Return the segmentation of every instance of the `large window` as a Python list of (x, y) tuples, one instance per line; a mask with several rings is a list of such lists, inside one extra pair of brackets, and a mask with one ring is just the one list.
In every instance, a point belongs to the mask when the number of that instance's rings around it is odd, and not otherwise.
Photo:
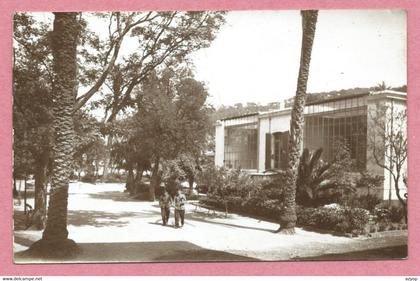
[(225, 167), (237, 169), (257, 169), (257, 124), (248, 124), (246, 125), (242, 125), (230, 126), (225, 128), (225, 140), (224, 159), (224, 163)]
[(334, 157), (334, 142), (340, 141), (344, 141), (349, 145), (351, 156), (358, 168), (366, 168), (367, 126), (367, 110), (365, 97), (359, 97), (357, 98), (349, 99), (308, 106), (305, 110), (305, 118), (304, 141), (304, 147), (310, 150), (315, 150), (319, 148), (323, 148), (323, 159), (330, 162)]

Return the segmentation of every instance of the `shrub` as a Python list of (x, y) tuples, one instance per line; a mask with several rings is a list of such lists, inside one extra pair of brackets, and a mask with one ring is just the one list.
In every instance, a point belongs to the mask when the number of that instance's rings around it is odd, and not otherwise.
[(207, 194), (209, 190), (208, 186), (206, 185), (197, 185), (197, 191), (200, 193)]
[(210, 193), (214, 192), (218, 185), (222, 183), (223, 181), (223, 177), (225, 176), (226, 170), (222, 168), (217, 168), (216, 166), (212, 165), (208, 165), (204, 167), (201, 169), (203, 170), (198, 173), (197, 178), (197, 186), (204, 187), (203, 189), (205, 189), (205, 193)]
[[(134, 199), (140, 200), (143, 201), (149, 201), (150, 199), (150, 195), (149, 191), (150, 187), (150, 183), (146, 183), (140, 182), (142, 183), (137, 183), (134, 188), (135, 188), (135, 191), (133, 195), (132, 195)], [(155, 191), (155, 197), (158, 198), (163, 194), (163, 189), (161, 188), (157, 188), (153, 191)]]
[(251, 197), (259, 197), (267, 199), (267, 200), (272, 199), (278, 200), (282, 201), (284, 194), (284, 192), (285, 172), (279, 172), (276, 174), (271, 176), (270, 178), (266, 179), (259, 180), (259, 183), (261, 187), (260, 189), (254, 189), (253, 193), (250, 194)]
[[(364, 231), (369, 221), (369, 211), (360, 208), (350, 209), (352, 208), (338, 206), (332, 207), (304, 208), (297, 205), (297, 224), (302, 227), (308, 227), (344, 233), (354, 233), (358, 234)], [(276, 199), (266, 199), (259, 197), (242, 198), (238, 196), (231, 196), (223, 198), (214, 195), (203, 199), (200, 202), (220, 210), (225, 211), (225, 204), (227, 204), (229, 212), (235, 212), (247, 215), (262, 217), (269, 220), (277, 220), (280, 213), (282, 204), (280, 200)]]
[(222, 198), (232, 196), (237, 196), (243, 198), (251, 197), (252, 194), (258, 194), (262, 190), (263, 184), (265, 181), (257, 178), (253, 178), (248, 174), (244, 173), (239, 170), (229, 170), (224, 168), (210, 167), (206, 167), (197, 175), (198, 186), (204, 186), (207, 192), (213, 196), (217, 196)]
[(102, 178), (101, 181), (107, 183), (125, 183), (126, 179), (126, 177), (125, 175), (115, 174), (108, 174), (108, 175)]
[(341, 201), (340, 203), (347, 206), (355, 208), (360, 208), (365, 209), (370, 211), (374, 211), (376, 206), (382, 202), (382, 201), (377, 195), (373, 194), (364, 194), (362, 195), (352, 194), (350, 195), (345, 197), (340, 200)]
[(381, 233), (381, 231), (386, 231), (387, 229), (387, 224), (385, 223), (381, 223), (383, 222), (379, 223), (378, 229)]
[(90, 183), (95, 183), (96, 181), (96, 176), (93, 174), (87, 174), (83, 176), (82, 175), (81, 182)]
[(359, 188), (363, 188), (367, 190), (367, 194), (371, 194), (371, 192), (376, 190), (377, 188), (382, 186), (383, 182), (383, 176), (374, 175), (368, 172), (362, 172), (360, 177), (358, 181), (357, 182), (357, 187)]
[(343, 212), (344, 220), (336, 226), (335, 230), (340, 232), (349, 233), (356, 231), (363, 231), (369, 221), (369, 213), (367, 210), (359, 208), (354, 208), (356, 209), (343, 209)]
[(335, 208), (320, 207), (318, 208), (304, 208), (306, 209), (299, 208), (297, 214), (298, 219), (297, 221), (298, 225), (305, 227), (306, 226), (321, 229), (331, 230), (343, 233), (362, 232), (369, 221), (369, 212), (366, 210), (358, 208), (355, 209), (339, 207)]
[(150, 194), (147, 192), (140, 192), (136, 194), (132, 197), (132, 198), (142, 201), (149, 201), (150, 199)]
[(405, 216), (404, 210), (405, 209), (400, 206), (391, 206), (389, 209), (389, 219), (391, 222), (398, 223), (402, 221)]
[(318, 208), (309, 208), (303, 209), (297, 214), (298, 220), (298, 224), (302, 226), (314, 227), (315, 228), (322, 229), (335, 230), (335, 227), (344, 220), (342, 214), (342, 210), (339, 208), (330, 208), (320, 207)]
[(389, 207), (377, 208), (374, 210), (374, 214), (376, 222), (389, 222), (400, 223), (403, 219), (405, 216), (405, 212), (403, 207), (399, 206), (391, 206)]
[(227, 206), (228, 211), (253, 216), (257, 216), (265, 218), (271, 220), (277, 219), (280, 212), (281, 204), (279, 200), (271, 199), (273, 200), (264, 200), (260, 198), (253, 197), (249, 198), (243, 198), (236, 196), (230, 196), (223, 199), (221, 197), (214, 196), (210, 197), (204, 198), (199, 201), (202, 203), (220, 210), (225, 211), (225, 203)]
[(390, 216), (389, 211), (387, 208), (375, 208), (373, 213), (375, 218), (375, 221), (378, 222), (384, 222), (389, 221)]

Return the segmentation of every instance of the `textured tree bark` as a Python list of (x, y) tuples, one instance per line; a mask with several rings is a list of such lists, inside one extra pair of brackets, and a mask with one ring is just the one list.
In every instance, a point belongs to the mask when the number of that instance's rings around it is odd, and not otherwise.
[(34, 214), (32, 224), (35, 228), (39, 230), (44, 229), (46, 222), (46, 169), (48, 162), (48, 151), (45, 151), (39, 158), (36, 164), (34, 176), (35, 184), (35, 195)]
[(299, 74), (297, 84), (297, 88), (291, 115), (289, 146), (289, 158), (286, 172), (285, 195), (282, 210), (280, 216), (280, 227), (277, 232), (288, 234), (294, 234), (297, 219), (296, 212), (296, 183), (299, 160), (302, 150), (301, 146), (303, 137), (303, 132), (304, 118), (303, 114), (305, 105), (307, 84), (308, 78), (312, 47), (315, 34), (318, 10), (307, 10), (302, 12), (302, 44)]
[(189, 191), (189, 195), (193, 195), (194, 185), (193, 187), (194, 183), (194, 177), (192, 176), (190, 177), (188, 177)]
[(108, 136), (106, 147), (105, 159), (104, 160), (103, 172), (102, 177), (103, 181), (105, 181), (108, 175), (109, 169), (110, 164), (111, 166), (111, 152), (113, 137), (112, 133), (111, 132)]
[(131, 163), (128, 163), (128, 172), (126, 182), (126, 190), (130, 193), (128, 194), (133, 195), (134, 187), (134, 173), (133, 168)]
[(394, 184), (396, 192), (397, 197), (400, 202), (402, 205), (403, 206), (404, 218), (406, 224), (408, 223), (407, 208), (407, 201), (403, 200), (405, 199), (401, 197), (399, 185), (399, 177), (395, 177), (397, 178), (394, 178)]
[(13, 196), (14, 198), (18, 196), (18, 192), (16, 184), (16, 179), (17, 181), (16, 177), (13, 177)]
[(28, 251), (34, 255), (45, 257), (66, 257), (71, 256), (78, 252), (78, 248), (74, 241), (68, 239), (67, 220), (68, 193), (69, 179), (71, 171), (73, 144), (73, 137), (74, 131), (72, 113), (74, 107), (75, 99), (74, 93), (77, 86), (77, 65), (76, 56), (78, 39), (80, 31), (80, 26), (77, 19), (77, 13), (54, 13), (55, 17), (52, 35), (52, 45), (54, 78), (53, 91), (53, 106), (54, 118), (53, 123), (55, 140), (53, 150), (54, 155), (53, 168), (51, 179), (51, 192), (48, 209), (46, 227), (43, 233), (42, 239), (34, 243)]
[(137, 164), (136, 171), (136, 175), (134, 181), (135, 191), (134, 189), (134, 194), (137, 194), (140, 189), (141, 185), (141, 183), (143, 175), (144, 169), (138, 165)]
[(155, 201), (155, 191), (158, 187), (159, 189), (160, 181), (160, 175), (159, 170), (160, 158), (158, 157), (156, 157), (152, 170), (151, 183), (150, 182), (149, 193), (149, 200), (151, 201)]

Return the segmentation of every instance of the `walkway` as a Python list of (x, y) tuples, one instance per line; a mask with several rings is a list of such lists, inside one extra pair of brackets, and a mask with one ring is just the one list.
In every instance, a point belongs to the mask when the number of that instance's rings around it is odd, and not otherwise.
[[(130, 199), (124, 191), (124, 184), (100, 184), (72, 183), (70, 186), (68, 223), (69, 237), (81, 245), (84, 251), (77, 259), (68, 262), (123, 261), (190, 261), (229, 260), (233, 261), (254, 260), (284, 260), (301, 258), (398, 246), (406, 244), (406, 232), (397, 231), (387, 233), (385, 237), (363, 238), (354, 238), (340, 237), (297, 229), (297, 234), (292, 236), (280, 235), (272, 232), (279, 226), (272, 223), (232, 214), (226, 218), (221, 214), (215, 217), (203, 212), (194, 212), (194, 206), (187, 205), (185, 226), (181, 229), (172, 228), (174, 221), (172, 214), (168, 227), (161, 226), (160, 209), (157, 202), (141, 202)], [(42, 231), (26, 230), (16, 230), (15, 235), (15, 253), (24, 250), (34, 241), (40, 239)], [(25, 262), (16, 257), (15, 262)]]

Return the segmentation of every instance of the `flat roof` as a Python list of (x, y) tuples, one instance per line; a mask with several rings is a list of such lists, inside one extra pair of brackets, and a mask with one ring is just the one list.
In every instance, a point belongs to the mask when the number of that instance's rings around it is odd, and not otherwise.
[(369, 91), (365, 93), (351, 94), (347, 94), (339, 95), (328, 98), (323, 99), (316, 101), (306, 103), (305, 106), (312, 105), (321, 104), (329, 102), (339, 101), (342, 100), (355, 98), (360, 97), (367, 96), (369, 95)]
[(249, 117), (259, 115), (258, 111), (253, 113), (249, 113), (235, 116), (223, 118), (224, 119), (218, 119), (221, 121), (236, 119), (247, 117)]
[[(336, 94), (332, 97), (321, 99), (320, 100), (306, 103), (305, 106), (320, 104), (331, 102), (360, 97), (369, 96), (373, 96), (377, 97), (380, 95), (402, 96), (406, 96), (406, 92), (402, 92), (391, 90), (383, 90), (379, 91), (368, 91), (363, 93), (347, 94)], [(286, 108), (271, 110), (272, 111), (257, 112), (244, 114), (220, 119), (220, 121), (230, 120), (259, 115), (265, 116), (273, 114), (279, 114), (284, 113), (290, 111), (293, 107), (284, 107)]]

